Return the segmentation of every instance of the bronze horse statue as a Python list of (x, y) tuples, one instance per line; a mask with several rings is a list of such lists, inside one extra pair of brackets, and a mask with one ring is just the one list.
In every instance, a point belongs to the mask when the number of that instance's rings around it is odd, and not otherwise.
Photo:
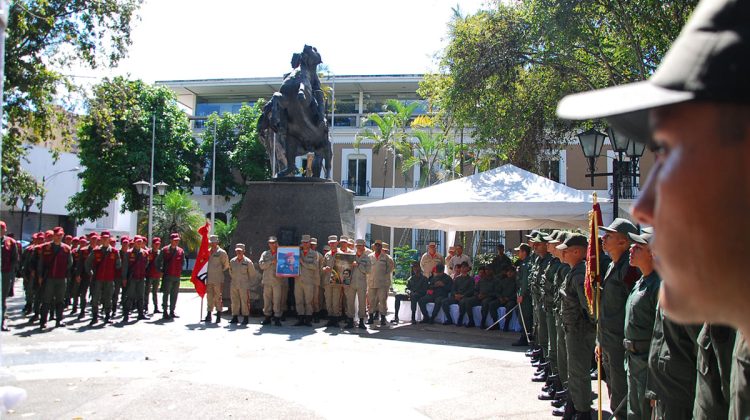
[(313, 176), (319, 176), (321, 169), (325, 169), (325, 178), (331, 178), (332, 147), (329, 137), (329, 129), (325, 118), (323, 96), (317, 72), (317, 66), (322, 63), (321, 56), (314, 47), (305, 45), (302, 53), (295, 53), (292, 59), (293, 70), (285, 76), (279, 92), (274, 93), (270, 101), (264, 107), (257, 125), (260, 139), (263, 144), (270, 159), (276, 159), (276, 164), (281, 170), (277, 173), (276, 177), (293, 176), (298, 172), (295, 162), (296, 157), (303, 154), (314, 153)]

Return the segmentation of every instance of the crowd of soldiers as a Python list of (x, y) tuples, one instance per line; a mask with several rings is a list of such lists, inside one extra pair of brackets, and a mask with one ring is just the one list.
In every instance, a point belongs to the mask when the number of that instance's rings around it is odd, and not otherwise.
[[(22, 250), (20, 244), (6, 234), (6, 224), (0, 221), (3, 239), (2, 260), (2, 288), (3, 330), (7, 331), (5, 311), (7, 297), (13, 295), (13, 285), (16, 276), (22, 277), (26, 301), (22, 314), (30, 317), (30, 323), (38, 322), (41, 329), (47, 328), (48, 321), (54, 320), (56, 327), (64, 326), (65, 310), (72, 306), (69, 314), (81, 320), (85, 319), (87, 304), (90, 309), (90, 325), (96, 325), (102, 317), (104, 324), (108, 323), (120, 312), (124, 322), (128, 322), (131, 313), (136, 312), (138, 321), (147, 318), (149, 298), (153, 299), (154, 313), (162, 313), (162, 318), (166, 320), (177, 317), (175, 310), (185, 253), (179, 245), (180, 236), (177, 232), (170, 235), (170, 244), (161, 248), (161, 238), (153, 238), (151, 247), (147, 247), (147, 239), (139, 235), (130, 238), (126, 236), (120, 237), (120, 247), (108, 231), (77, 237), (66, 235), (61, 227), (33, 234), (31, 243)], [(157, 294), (162, 291), (162, 311), (159, 310)]]
[(571, 419), (589, 419), (592, 400), (592, 379), (596, 379), (598, 358), (610, 400), (610, 409), (616, 419), (685, 419), (689, 418), (708, 419), (727, 418), (729, 407), (727, 392), (736, 331), (728, 327), (716, 325), (681, 325), (670, 320), (659, 304), (658, 294), (661, 282), (650, 246), (653, 234), (651, 227), (640, 230), (628, 220), (617, 218), (608, 227), (602, 227), (599, 262), (601, 277), (598, 330), (595, 303), (586, 295), (587, 255), (589, 239), (583, 234), (556, 230), (549, 234), (535, 231), (528, 235), (528, 243), (517, 248), (520, 263), (518, 300), (525, 324), (530, 327), (514, 345), (532, 344), (527, 354), (536, 368), (532, 381), (545, 383), (538, 399), (552, 401), (553, 415)]

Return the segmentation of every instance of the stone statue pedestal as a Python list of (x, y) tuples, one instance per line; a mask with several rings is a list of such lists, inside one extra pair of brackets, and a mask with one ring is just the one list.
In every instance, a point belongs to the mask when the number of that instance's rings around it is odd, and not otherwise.
[(247, 248), (247, 255), (256, 263), (263, 251), (267, 250), (267, 240), (269, 236), (276, 236), (280, 246), (298, 246), (303, 234), (308, 234), (318, 239), (318, 251), (322, 254), (328, 235), (347, 235), (351, 237), (354, 233), (354, 216), (353, 193), (333, 181), (313, 178), (282, 178), (277, 180), (250, 182), (237, 218), (238, 224), (228, 250), (232, 256), (234, 244), (243, 242)]

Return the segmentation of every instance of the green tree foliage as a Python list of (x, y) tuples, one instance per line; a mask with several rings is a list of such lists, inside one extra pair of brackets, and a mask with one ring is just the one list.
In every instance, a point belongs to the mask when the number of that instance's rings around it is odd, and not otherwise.
[(238, 218), (233, 218), (227, 224), (220, 220), (215, 220), (215, 226), (213, 230), (215, 234), (219, 237), (219, 242), (221, 246), (228, 250), (229, 250), (232, 245), (232, 238), (238, 224)]
[(489, 9), (464, 17), (457, 10), (449, 25), (449, 43), (440, 56), (440, 72), (426, 77), (419, 91), (441, 114), (441, 118), (452, 120), (459, 127), (472, 127), (472, 136), (477, 143), (476, 162), (482, 169), (505, 162), (511, 162), (526, 169), (537, 170), (546, 153), (555, 153), (565, 142), (570, 133), (570, 125), (557, 119), (554, 113), (558, 101), (567, 93), (608, 86), (647, 78), (654, 70), (698, 1), (692, 0), (663, 2), (654, 0), (596, 0), (590, 1), (522, 0), (514, 3), (494, 1)]
[(56, 137), (69, 144), (73, 138), (73, 124), (63, 96), (77, 89), (74, 81), (62, 72), (73, 67), (89, 67), (114, 66), (124, 57), (131, 42), (130, 35), (131, 25), (142, 0), (16, 0), (10, 2), (6, 43), (5, 48), (3, 129), (2, 170), (3, 195), (6, 201), (35, 194), (41, 186), (24, 174), (19, 162), (25, 154), (24, 143), (35, 144)]
[(175, 190), (167, 193), (163, 198), (159, 200), (159, 206), (154, 206), (153, 223), (153, 232), (155, 236), (161, 237), (164, 244), (169, 244), (169, 234), (176, 232), (181, 235), (181, 245), (186, 249), (193, 250), (197, 250), (200, 245), (201, 239), (198, 229), (203, 226), (206, 220), (198, 204), (190, 198), (188, 194), (181, 191)]
[(214, 125), (216, 128), (216, 194), (228, 197), (245, 193), (247, 181), (267, 180), (270, 176), (270, 164), (266, 156), (265, 150), (258, 138), (256, 127), (258, 119), (262, 111), (263, 101), (259, 101), (252, 106), (244, 104), (237, 113), (212, 114), (205, 123), (199, 152), (204, 162), (208, 162), (203, 181), (204, 188), (210, 188), (212, 176), (212, 152), (214, 137)]
[(154, 183), (166, 182), (170, 189), (192, 189), (193, 173), (197, 167), (196, 144), (191, 132), (186, 114), (177, 106), (173, 92), (165, 87), (155, 87), (138, 80), (133, 81), (118, 77), (111, 80), (107, 79), (93, 88), (93, 97), (87, 101), (88, 114), (81, 119), (78, 133), (80, 145), (79, 155), (84, 171), (78, 175), (82, 180), (82, 191), (74, 195), (67, 207), (73, 217), (80, 222), (86, 219), (95, 219), (104, 215), (109, 202), (120, 194), (124, 196), (123, 210), (135, 211), (147, 207), (146, 197), (139, 195), (133, 183), (150, 178), (152, 131), (152, 117), (155, 116), (156, 126), (154, 168)]
[(401, 279), (407, 279), (411, 274), (411, 264), (419, 259), (418, 250), (414, 249), (409, 245), (404, 245), (402, 246), (393, 248), (394, 261), (395, 265), (395, 277)]

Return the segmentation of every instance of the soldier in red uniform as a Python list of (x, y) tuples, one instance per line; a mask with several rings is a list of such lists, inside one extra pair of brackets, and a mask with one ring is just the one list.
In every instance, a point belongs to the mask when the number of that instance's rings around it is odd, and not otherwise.
[(179, 245), (180, 237), (179, 233), (172, 233), (170, 236), (170, 245), (163, 247), (160, 254), (157, 258), (156, 265), (162, 268), (163, 276), (162, 284), (163, 294), (162, 301), (163, 319), (168, 319), (175, 318), (175, 308), (179, 290), (180, 278), (184, 261), (185, 254), (183, 249)]
[(144, 238), (137, 234), (134, 239), (134, 246), (132, 250), (127, 251), (125, 260), (128, 264), (122, 264), (125, 266), (126, 278), (124, 283), (125, 293), (124, 302), (123, 322), (128, 322), (130, 312), (134, 305), (138, 312), (138, 320), (146, 319), (144, 311), (145, 281), (149, 256), (149, 252), (144, 246)]
[(19, 258), (17, 243), (14, 239), (6, 235), (6, 225), (4, 221), (0, 221), (0, 236), (2, 236), (2, 244), (0, 268), (2, 280), (2, 291), (0, 292), (2, 296), (2, 324), (0, 328), (3, 331), (8, 331), (6, 324), (6, 299), (12, 290)]
[(46, 328), (47, 319), (50, 311), (54, 309), (55, 313), (56, 327), (63, 326), (63, 314), (66, 285), (66, 279), (70, 272), (73, 261), (70, 247), (62, 242), (64, 234), (62, 227), (55, 227), (53, 230), (53, 237), (51, 242), (47, 242), (41, 247), (37, 270), (39, 278), (43, 285), (44, 294), (40, 313), (41, 317), (40, 322), (40, 329)]
[(74, 279), (73, 308), (71, 315), (76, 314), (80, 305), (80, 312), (78, 316), (79, 321), (84, 318), (87, 295), (90, 287), (91, 273), (86, 269), (85, 264), (92, 249), (86, 237), (82, 236), (79, 240), (79, 248), (74, 254)]
[(115, 269), (115, 280), (113, 284), (113, 293), (111, 297), (112, 301), (111, 317), (115, 318), (116, 313), (120, 296), (123, 291), (125, 280), (125, 270), (127, 262), (127, 256), (126, 254), (129, 249), (130, 239), (129, 237), (125, 235), (120, 238), (121, 247), (117, 252), (122, 263), (122, 269)]
[[(71, 237), (70, 244), (73, 261), (70, 272), (68, 273), (66, 290), (65, 301), (65, 309), (70, 306), (74, 299), (74, 297), (77, 292), (78, 283), (76, 281), (76, 273), (78, 261), (78, 252), (80, 245), (80, 237)], [(70, 312), (72, 314), (78, 310)], [(65, 239), (62, 241), (67, 244)], [(71, 235), (66, 235), (66, 238)]]
[(101, 233), (101, 245), (94, 249), (86, 260), (86, 269), (92, 273), (92, 319), (89, 325), (95, 325), (98, 321), (98, 313), (100, 301), (103, 304), (105, 317), (104, 322), (106, 323), (110, 322), (111, 298), (114, 288), (115, 270), (121, 268), (121, 262), (118, 252), (111, 246), (110, 239), (111, 235), (107, 230)]
[(32, 243), (27, 246), (23, 251), (21, 255), (21, 272), (23, 279), (23, 283), (26, 300), (26, 304), (23, 311), (24, 315), (30, 314), (33, 310), (35, 297), (35, 288), (33, 284), (34, 280), (32, 276), (36, 273), (36, 265), (33, 263), (35, 251), (37, 246), (42, 243), (43, 236), (41, 238), (37, 232), (32, 235)]
[(154, 314), (162, 312), (158, 308), (158, 299), (157, 295), (161, 280), (162, 274), (161, 267), (155, 263), (161, 252), (161, 239), (155, 236), (152, 240), (152, 246), (149, 252), (146, 278), (144, 302), (144, 312), (148, 312), (149, 295), (151, 295), (154, 307)]

